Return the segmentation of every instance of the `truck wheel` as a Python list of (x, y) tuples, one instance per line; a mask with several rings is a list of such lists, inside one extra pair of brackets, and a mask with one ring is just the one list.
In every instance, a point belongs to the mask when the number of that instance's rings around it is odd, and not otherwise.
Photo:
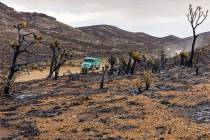
[(82, 74), (87, 74), (87, 69), (82, 69)]
[(88, 71), (87, 70), (86, 68), (84, 72), (86, 75)]
[(100, 66), (98, 66), (97, 65), (96, 70), (99, 70), (100, 68)]

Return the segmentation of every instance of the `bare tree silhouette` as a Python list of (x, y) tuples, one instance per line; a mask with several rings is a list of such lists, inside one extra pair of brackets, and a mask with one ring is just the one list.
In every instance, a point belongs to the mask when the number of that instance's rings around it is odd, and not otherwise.
[(202, 8), (203, 7), (198, 6), (195, 11), (192, 6), (191, 4), (189, 7), (189, 13), (187, 15), (188, 21), (190, 22), (193, 32), (193, 40), (191, 52), (190, 58), (188, 62), (188, 67), (192, 67), (193, 65), (193, 59), (195, 51), (195, 47), (196, 39), (200, 36), (196, 34), (196, 30), (198, 26), (202, 24), (206, 19), (208, 15), (208, 9), (207, 11), (203, 11)]

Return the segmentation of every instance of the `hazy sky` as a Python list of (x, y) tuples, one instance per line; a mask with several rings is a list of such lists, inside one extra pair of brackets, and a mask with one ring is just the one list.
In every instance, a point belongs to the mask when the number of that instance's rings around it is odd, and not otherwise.
[[(138, 32), (144, 32), (156, 36), (166, 36), (172, 34), (181, 37), (191, 36), (192, 32), (189, 24), (186, 17), (186, 13), (188, 12), (188, 7), (191, 2), (195, 6), (201, 6), (205, 9), (210, 9), (210, 0), (0, 0), (2, 2), (14, 8), (19, 11), (38, 12), (44, 13), (54, 17), (58, 20), (65, 23), (75, 27), (102, 24), (107, 24), (117, 26), (121, 28), (129, 31)], [(198, 31), (201, 32), (210, 31), (210, 15), (206, 22), (202, 24)]]

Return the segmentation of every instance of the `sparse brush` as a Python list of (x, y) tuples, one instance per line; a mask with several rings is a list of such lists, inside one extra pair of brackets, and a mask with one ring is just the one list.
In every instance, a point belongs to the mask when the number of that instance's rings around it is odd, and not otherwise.
[(66, 73), (68, 76), (68, 82), (72, 81), (79, 80), (80, 76), (80, 75), (76, 73), (74, 75), (70, 70)]
[(151, 72), (147, 70), (147, 72), (145, 69), (144, 74), (144, 81), (146, 89), (147, 91), (149, 89), (153, 81), (153, 77)]
[(143, 91), (143, 86), (144, 88), (143, 81), (141, 80), (137, 80), (136, 82), (136, 86), (138, 90), (138, 91), (140, 95)]

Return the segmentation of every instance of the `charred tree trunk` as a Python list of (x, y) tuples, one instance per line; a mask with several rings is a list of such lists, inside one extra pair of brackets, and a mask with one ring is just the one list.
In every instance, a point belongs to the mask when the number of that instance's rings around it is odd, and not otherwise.
[(110, 74), (108, 75), (113, 75), (114, 71), (113, 73), (114, 69), (113, 71), (114, 67), (114, 64), (113, 66), (112, 63), (110, 69), (108, 73)]
[(11, 87), (10, 82), (13, 78), (13, 77), (18, 70), (18, 68), (17, 70), (15, 65), (17, 60), (17, 56), (18, 57), (20, 50), (19, 52), (19, 48), (15, 48), (14, 51), (12, 60), (11, 65), (9, 71), (8, 77), (7, 78), (8, 80), (4, 88), (3, 92), (4, 96), (9, 96)]
[(58, 80), (58, 79), (60, 68), (61, 67), (63, 63), (61, 61), (55, 68), (54, 73), (55, 71), (55, 75), (54, 79), (57, 80)]
[(135, 59), (131, 68), (130, 72), (133, 76), (135, 69), (135, 68), (137, 61)]
[(106, 67), (103, 73), (102, 80), (101, 79), (100, 89), (103, 89), (104, 87), (104, 80), (107, 69)]
[(185, 63), (185, 58), (184, 57), (180, 57), (181, 61), (180, 59), (180, 64), (182, 67)]
[(196, 75), (199, 75), (199, 68), (200, 67), (196, 66)]
[(15, 71), (14, 70), (10, 70), (9, 77), (8, 75), (8, 80), (4, 88), (3, 92), (4, 96), (9, 96), (11, 87), (10, 82), (13, 78), (14, 74), (15, 76)]
[(54, 60), (52, 60), (51, 63), (48, 77), (46, 78), (52, 78), (53, 74), (53, 71), (54, 67), (53, 69), (54, 65), (53, 62), (54, 64)]
[(9, 96), (10, 92), (10, 88), (11, 88), (10, 82), (12, 79), (15, 73), (15, 71), (11, 69), (8, 76), (8, 80), (4, 88), (3, 92), (4, 96)]
[(122, 70), (122, 66), (120, 64), (119, 66), (118, 73), (118, 77), (120, 75)]
[(130, 71), (131, 61), (131, 54), (129, 54), (129, 61), (127, 66), (126, 73), (128, 75)]
[(53, 54), (51, 61), (50, 67), (49, 74), (47, 78), (52, 78), (54, 69), (55, 68), (56, 58), (56, 53), (55, 46), (54, 48), (51, 44), (52, 56)]
[(193, 66), (193, 62), (195, 51), (195, 44), (197, 39), (199, 35), (196, 35), (195, 30), (194, 28), (193, 32), (194, 36), (193, 34), (193, 40), (191, 52), (189, 61), (188, 62), (188, 67), (192, 67)]
[(59, 70), (59, 68), (55, 70), (55, 75), (54, 79), (57, 80), (58, 80)]

